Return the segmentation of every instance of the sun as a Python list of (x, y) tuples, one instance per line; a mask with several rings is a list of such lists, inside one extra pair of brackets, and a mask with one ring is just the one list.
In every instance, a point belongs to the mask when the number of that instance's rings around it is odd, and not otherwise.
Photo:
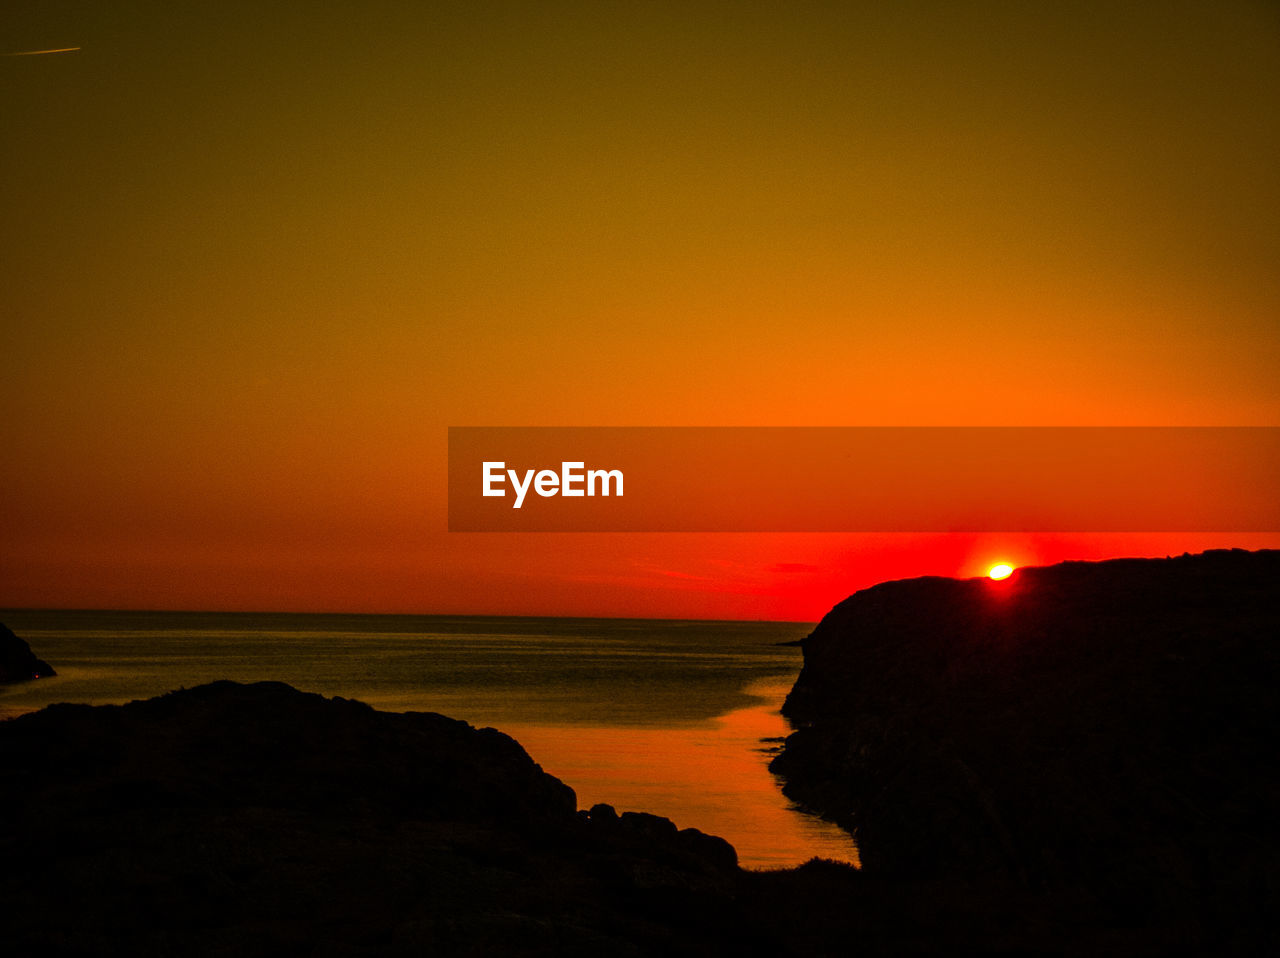
[(988, 571), (988, 576), (994, 580), (1000, 580), (1009, 577), (1014, 570), (1012, 566), (1006, 563), (999, 563), (991, 567)]

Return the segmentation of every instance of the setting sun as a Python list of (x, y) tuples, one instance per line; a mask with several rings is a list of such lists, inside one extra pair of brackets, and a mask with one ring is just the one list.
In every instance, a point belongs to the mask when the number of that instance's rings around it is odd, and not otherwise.
[(992, 566), (987, 573), (991, 579), (998, 580), (1007, 578), (1014, 571), (1011, 565), (1005, 563), (1001, 563)]

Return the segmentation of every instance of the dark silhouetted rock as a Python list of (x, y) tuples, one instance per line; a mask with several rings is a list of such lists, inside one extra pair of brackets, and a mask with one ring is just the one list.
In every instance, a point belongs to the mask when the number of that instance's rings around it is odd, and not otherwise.
[(926, 578), (884, 583), (855, 594), (834, 608), (803, 643), (805, 665), (783, 711), (800, 725), (772, 766), (786, 781), (785, 792), (855, 831), (867, 878), (947, 883), (947, 887), (1027, 889), (1085, 921), (1113, 930), (1122, 950), (1249, 947), (1271, 937), (1280, 906), (1280, 858), (1275, 826), (1280, 795), (1280, 553), (1233, 550), (1164, 560), (1118, 560), (1020, 569), (1005, 581)]
[(510, 737), (432, 713), (381, 713), (359, 702), (302, 693), (282, 684), (220, 682), (122, 706), (59, 705), (0, 724), (0, 886), (6, 955), (736, 955), (1065, 954), (1272, 953), (1280, 905), (1275, 822), (1280, 803), (1277, 715), (1280, 553), (1232, 553), (1159, 561), (1128, 560), (1021, 570), (1007, 581), (926, 579), (881, 584), (840, 603), (804, 642), (805, 666), (785, 708), (801, 726), (775, 761), (790, 795), (857, 830), (865, 870), (817, 860), (794, 870), (744, 872), (730, 843), (652, 815), (599, 805), (578, 812), (573, 791), (541, 770)]
[(0, 623), (0, 683), (4, 683), (29, 680), (55, 675), (53, 668), (47, 663), (36, 657), (26, 642), (17, 636), (4, 625)]
[(5, 908), (4, 950), (13, 954), (317, 954), (568, 955), (764, 954), (771, 950), (734, 899), (741, 874), (729, 844), (649, 815), (577, 813), (573, 791), (543, 770), (508, 736), (431, 713), (381, 713), (359, 702), (298, 692), (284, 684), (219, 682), (123, 706), (56, 705), (0, 724), (0, 896)]

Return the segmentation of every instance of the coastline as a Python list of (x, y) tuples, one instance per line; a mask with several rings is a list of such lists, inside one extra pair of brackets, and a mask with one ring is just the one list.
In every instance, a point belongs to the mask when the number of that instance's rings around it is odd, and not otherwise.
[(304, 691), (357, 699), (385, 712), (435, 711), (514, 735), (543, 765), (581, 792), (586, 806), (600, 802), (654, 813), (729, 838), (753, 867), (794, 865), (816, 856), (850, 860), (856, 854), (845, 832), (800, 810), (781, 793), (759, 740), (790, 731), (777, 711), (801, 664), (798, 648), (776, 648), (777, 639), (808, 630), (806, 626), (770, 623), (477, 617), (346, 617), (281, 615), (83, 614), (27, 617), (43, 626), (26, 633), (60, 660), (61, 677), (0, 693), (0, 709), (17, 698), (119, 704), (218, 679), (284, 681)]
[[(304, 693), (277, 683), (214, 683), (123, 706), (56, 706), (0, 724), (2, 796), (6, 859), (22, 864), (6, 878), (5, 898), (20, 905), (16, 942), (75, 953), (91, 941), (125, 950), (190, 945), (195, 929), (217, 928), (218, 946), (294, 947), (321, 934), (357, 955), (427, 949), (440, 954), (658, 954), (841, 955), (854, 940), (865, 954), (1008, 951), (1063, 954), (1255, 953), (1276, 934), (1277, 852), (1269, 833), (1280, 776), (1270, 744), (1280, 732), (1275, 696), (1280, 553), (1234, 551), (1164, 560), (1118, 560), (1021, 570), (1004, 582), (927, 578), (884, 583), (840, 603), (803, 644), (805, 664), (785, 707), (801, 723), (774, 762), (788, 792), (843, 818), (868, 840), (862, 869), (815, 859), (792, 869), (744, 870), (730, 842), (647, 811), (623, 811), (579, 798), (507, 735), (434, 714), (381, 712), (359, 702)], [(89, 869), (76, 931), (54, 930), (70, 861)]]

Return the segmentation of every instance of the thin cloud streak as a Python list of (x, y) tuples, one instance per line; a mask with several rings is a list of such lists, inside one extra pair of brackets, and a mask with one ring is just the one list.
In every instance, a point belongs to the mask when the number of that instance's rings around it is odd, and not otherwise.
[(75, 47), (14, 52), (3, 54), (8, 57), (23, 56), (28, 56), (74, 52), (83, 49), (79, 46)]

